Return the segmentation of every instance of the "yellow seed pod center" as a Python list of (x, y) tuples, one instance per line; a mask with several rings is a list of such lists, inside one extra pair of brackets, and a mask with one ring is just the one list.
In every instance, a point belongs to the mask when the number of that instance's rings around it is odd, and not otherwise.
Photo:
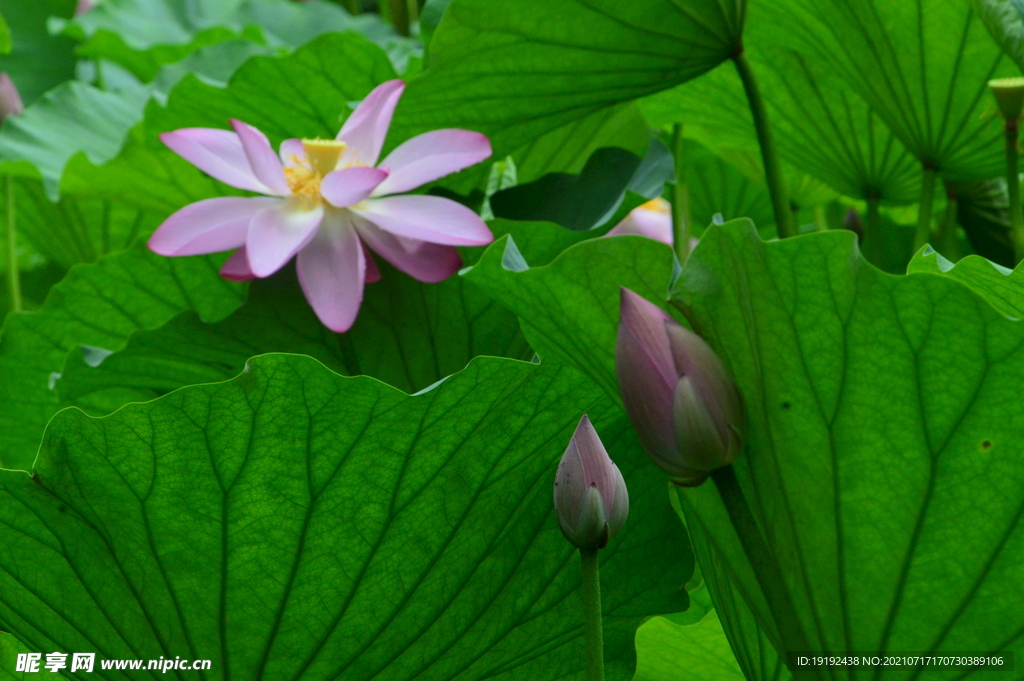
[(302, 144), (311, 168), (318, 174), (322, 176), (334, 171), (342, 154), (348, 146), (344, 142), (337, 140), (311, 139), (303, 139)]

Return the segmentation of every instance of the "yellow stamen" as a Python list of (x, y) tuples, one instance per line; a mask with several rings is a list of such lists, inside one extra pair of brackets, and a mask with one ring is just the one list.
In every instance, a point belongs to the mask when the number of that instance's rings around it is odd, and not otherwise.
[(303, 139), (302, 142), (307, 158), (312, 169), (321, 176), (325, 175), (335, 170), (341, 155), (348, 146), (343, 142), (338, 140), (308, 139)]
[(659, 197), (646, 202), (638, 207), (641, 209), (667, 214), (671, 212), (671, 205), (663, 199)]
[(303, 165), (284, 167), (285, 177), (294, 195), (298, 195), (307, 197), (311, 199), (319, 200), (320, 192), (321, 175), (313, 170), (304, 166)]

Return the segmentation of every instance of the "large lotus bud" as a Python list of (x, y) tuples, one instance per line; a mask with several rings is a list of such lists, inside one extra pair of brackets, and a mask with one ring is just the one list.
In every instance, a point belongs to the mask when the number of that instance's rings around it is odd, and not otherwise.
[(677, 485), (694, 486), (701, 484), (711, 471), (734, 462), (741, 449), (744, 420), (742, 401), (736, 385), (713, 350), (698, 336), (676, 322), (663, 310), (624, 287), (621, 291), (621, 315), (616, 348), (616, 371), (625, 408), (649, 456)]
[(597, 549), (604, 548), (608, 542), (624, 526), (628, 513), (628, 495), (624, 480), (619, 470), (609, 457), (601, 441), (586, 415), (581, 420), (559, 464), (554, 487), (554, 504), (562, 532), (569, 541), (579, 548)]
[(12, 115), (20, 115), (24, 109), (20, 95), (12, 80), (6, 72), (0, 72), (0, 122)]

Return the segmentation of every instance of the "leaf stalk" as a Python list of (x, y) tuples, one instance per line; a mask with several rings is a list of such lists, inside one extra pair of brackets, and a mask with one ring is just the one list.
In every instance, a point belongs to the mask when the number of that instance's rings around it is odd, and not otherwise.
[(741, 50), (733, 59), (746, 93), (761, 151), (766, 180), (771, 198), (779, 237), (784, 238), (794, 236), (793, 218), (788, 199), (781, 169), (781, 164), (778, 156), (768, 120), (768, 113), (755, 76), (743, 52)]

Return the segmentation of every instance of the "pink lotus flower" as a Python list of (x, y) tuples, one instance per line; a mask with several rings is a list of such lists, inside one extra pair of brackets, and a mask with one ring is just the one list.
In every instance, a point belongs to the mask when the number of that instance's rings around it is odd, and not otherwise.
[(202, 200), (175, 212), (156, 231), (148, 242), (152, 251), (167, 256), (196, 255), (238, 249), (220, 271), (223, 277), (238, 281), (272, 275), (297, 254), (297, 273), (305, 296), (323, 324), (337, 333), (347, 331), (355, 321), (362, 299), (364, 282), (375, 282), (381, 277), (367, 247), (415, 279), (433, 284), (454, 274), (463, 264), (455, 246), (484, 245), (494, 240), (488, 228), (475, 212), (449, 199), (426, 195), (396, 195), (485, 160), (492, 152), (487, 138), (480, 133), (456, 129), (437, 130), (419, 135), (401, 144), (377, 165), (394, 109), (405, 87), (401, 80), (391, 80), (374, 89), (345, 122), (335, 140), (285, 139), (277, 156), (264, 133), (241, 121), (231, 120), (234, 131), (200, 128), (181, 129), (161, 135), (161, 140), (175, 152), (211, 176), (237, 188), (269, 195), (251, 198), (227, 197)]

